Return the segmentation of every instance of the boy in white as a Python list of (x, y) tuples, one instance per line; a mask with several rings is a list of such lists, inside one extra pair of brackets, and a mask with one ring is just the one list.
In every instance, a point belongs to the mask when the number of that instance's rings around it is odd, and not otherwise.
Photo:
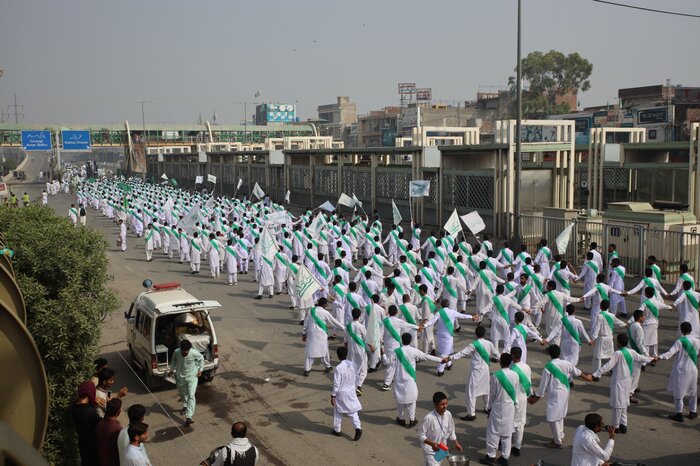
[(527, 414), (527, 398), (532, 395), (531, 368), (525, 363), (519, 360), (522, 354), (521, 348), (517, 347), (513, 347), (510, 352), (513, 362), (510, 369), (517, 373), (520, 381), (520, 390), (517, 391), (517, 396), (514, 420), (514, 428), (511, 452), (514, 456), (520, 456), (520, 451), (522, 447), (522, 443)]
[(678, 312), (678, 317), (679, 323), (685, 322), (689, 322), (693, 328), (692, 335), (693, 336), (700, 339), (700, 322), (699, 313), (700, 293), (693, 290), (691, 282), (687, 281), (683, 283), (683, 291), (672, 305), (672, 308)]
[(238, 267), (237, 258), (237, 254), (233, 246), (233, 242), (232, 238), (227, 240), (227, 245), (224, 252), (224, 266), (228, 276), (228, 283), (230, 286), (237, 285), (237, 271)]
[(623, 292), (614, 289), (605, 283), (605, 274), (598, 274), (596, 277), (596, 282), (594, 286), (580, 298), (585, 304), (586, 300), (590, 300), (591, 324), (591, 331), (594, 326), (597, 319), (600, 313), (600, 304), (602, 300), (610, 301), (610, 297), (614, 294), (622, 294)]
[(346, 330), (345, 341), (348, 351), (348, 357), (352, 362), (356, 369), (356, 390), (358, 395), (362, 395), (361, 388), (367, 375), (367, 352), (374, 350), (373, 346), (366, 342), (366, 329), (359, 321), (363, 311), (357, 308), (351, 311), (352, 320), (346, 324), (345, 329)]
[(190, 263), (192, 274), (196, 274), (200, 272), (201, 258), (201, 254), (203, 247), (202, 241), (198, 232), (194, 232), (193, 237), (190, 241), (191, 251)]
[(615, 352), (610, 360), (601, 368), (596, 371), (593, 375), (599, 379), (602, 374), (611, 370), (613, 371), (610, 387), (610, 404), (612, 408), (612, 416), (611, 423), (618, 433), (627, 433), (627, 409), (630, 403), (629, 396), (631, 387), (632, 375), (634, 371), (634, 363), (647, 363), (652, 360), (647, 356), (641, 355), (635, 351), (627, 348), (629, 340), (627, 334), (618, 334), (617, 339), (620, 350)]
[(305, 354), (304, 376), (308, 376), (315, 359), (321, 359), (327, 374), (332, 369), (328, 352), (328, 325), (331, 325), (338, 329), (343, 329), (342, 324), (335, 319), (325, 308), (327, 302), (327, 298), (320, 298), (318, 302), (318, 306), (311, 308), (304, 321), (304, 327), (302, 335), (302, 340), (306, 343)]
[(478, 308), (482, 316), (487, 314), (493, 311), (491, 321), (491, 340), (498, 350), (501, 342), (505, 342), (509, 338), (510, 320), (507, 310), (511, 307), (521, 311), (521, 306), (512, 298), (513, 293), (504, 296), (504, 285), (498, 284), (495, 290), (496, 294), (488, 305), (482, 308)]
[[(592, 252), (589, 251), (586, 256), (587, 261), (583, 265), (579, 274), (574, 281), (577, 282), (583, 280), (583, 292), (585, 296), (595, 285), (596, 281), (596, 277), (599, 273), (600, 270), (598, 264), (593, 260), (594, 256)], [(584, 310), (590, 310), (592, 298), (588, 296), (584, 301)]]
[[(624, 291), (625, 287), (624, 286), (625, 268), (621, 265), (618, 257), (614, 257), (611, 261), (608, 273), (608, 284), (614, 289), (620, 291)], [(626, 304), (623, 296), (618, 294), (614, 294), (610, 296), (610, 311), (614, 314), (618, 314), (623, 317), (627, 316)]]
[(567, 315), (561, 317), (560, 322), (552, 331), (545, 340), (541, 342), (544, 346), (551, 341), (558, 345), (561, 338), (561, 358), (572, 363), (574, 366), (578, 366), (582, 336), (590, 346), (591, 340), (586, 331), (582, 322), (574, 316), (575, 308), (574, 304), (567, 304), (566, 309)]
[(525, 317), (523, 312), (519, 311), (515, 313), (514, 320), (514, 325), (509, 334), (505, 342), (504, 348), (504, 352), (509, 353), (513, 347), (517, 347), (521, 348), (522, 352), (521, 358), (523, 362), (527, 362), (527, 349), (526, 345), (528, 337), (542, 343), (542, 337), (537, 331), (523, 324)]
[(658, 331), (660, 310), (668, 310), (672, 307), (654, 297), (654, 289), (648, 287), (643, 291), (647, 299), (642, 302), (641, 308), (644, 312), (644, 343), (647, 348), (649, 356), (653, 357), (658, 355)]
[(462, 350), (452, 355), (450, 359), (454, 361), (471, 354), (471, 365), (468, 374), (465, 389), (465, 399), (467, 415), (460, 419), (472, 422), (475, 418), (476, 404), (477, 397), (484, 397), (484, 407), (488, 406), (490, 386), (489, 369), (491, 359), (497, 359), (499, 355), (498, 351), (492, 343), (484, 338), (485, 332), (485, 328), (478, 325), (475, 329), (476, 340)]
[(355, 391), (356, 383), (357, 370), (353, 363), (347, 360), (347, 350), (343, 347), (339, 347), (336, 352), (340, 363), (335, 367), (334, 372), (333, 388), (331, 394), (331, 404), (333, 407), (333, 429), (332, 434), (336, 436), (341, 436), (342, 415), (345, 414), (350, 418), (355, 429), (354, 441), (359, 440), (362, 435), (361, 424), (358, 413), (362, 408)]
[[(615, 429), (611, 426), (605, 426), (602, 417), (594, 412), (585, 417), (584, 425), (578, 427), (574, 436), (571, 466), (599, 466), (607, 462), (611, 457), (614, 446)], [(606, 429), (609, 435), (609, 439), (604, 449), (600, 447), (598, 438), (596, 434)]]
[(700, 339), (692, 336), (692, 327), (690, 323), (684, 321), (680, 326), (681, 336), (666, 353), (662, 354), (655, 359), (660, 360), (667, 360), (677, 355), (669, 380), (667, 390), (673, 393), (675, 414), (669, 415), (669, 418), (678, 422), (683, 422), (683, 402), (685, 397), (689, 397), (689, 419), (697, 419), (697, 395), (698, 379), (697, 356), (700, 351)]
[(219, 243), (216, 239), (216, 237), (212, 232), (209, 236), (209, 240), (210, 247), (208, 257), (209, 264), (212, 277), (217, 278), (220, 276), (220, 256), (221, 252)]
[(396, 368), (395, 363), (396, 356), (395, 351), (401, 344), (401, 335), (408, 331), (415, 339), (415, 331), (418, 327), (415, 324), (416, 320), (410, 323), (397, 317), (398, 308), (392, 304), (388, 309), (388, 316), (381, 321), (383, 330), (383, 343), (384, 353), (382, 361), (386, 368), (385, 378), (383, 384), (379, 384), (382, 391), (389, 391), (394, 378)]
[[(469, 319), (476, 321), (479, 316), (460, 313), (453, 309), (448, 308), (448, 300), (441, 300), (441, 308), (437, 310), (429, 321), (422, 325), (423, 328), (427, 328), (437, 323), (436, 328), (436, 340), (438, 352), (442, 358), (448, 358), (453, 351), (454, 335), (454, 328), (453, 324), (456, 319)], [(445, 369), (451, 370), (452, 362), (445, 364), (441, 362), (437, 367), (437, 375), (442, 377)]]
[(438, 452), (440, 444), (446, 445), (448, 439), (452, 441), (456, 450), (463, 451), (462, 447), (458, 441), (456, 435), (454, 422), (451, 413), (447, 410), (448, 402), (447, 396), (442, 392), (436, 392), (433, 396), (433, 400), (434, 410), (427, 414), (423, 419), (417, 431), (418, 438), (422, 447), (426, 466), (435, 466), (441, 463), (435, 459), (435, 453)]
[[(619, 319), (608, 311), (609, 303), (605, 300), (601, 302), (601, 312), (591, 333), (591, 340), (594, 344), (592, 362), (593, 372), (597, 372), (600, 367), (603, 359), (608, 359), (612, 357), (614, 352), (613, 332), (615, 327), (620, 326), (626, 326), (627, 324)], [(598, 381), (599, 379), (594, 376), (593, 380)]]
[(179, 262), (181, 263), (186, 262), (190, 262), (191, 258), (190, 259), (191, 244), (186, 231), (182, 230), (182, 228), (177, 228), (180, 235), (180, 258)]
[(146, 255), (146, 262), (152, 262), (152, 256), (154, 248), (154, 230), (152, 224), (149, 224), (146, 230), (144, 235)]

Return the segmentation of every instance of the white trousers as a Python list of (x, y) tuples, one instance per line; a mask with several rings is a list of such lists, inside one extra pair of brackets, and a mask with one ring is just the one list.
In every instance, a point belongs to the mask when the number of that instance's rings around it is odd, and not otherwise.
[(610, 308), (609, 310), (613, 315), (618, 314), (627, 314), (626, 305), (624, 297), (618, 294), (610, 294)]
[(562, 445), (564, 437), (564, 420), (563, 418), (556, 421), (550, 422), (549, 423), (553, 438), (554, 443), (558, 445)]
[[(466, 407), (468, 415), (475, 416), (477, 396), (471, 396), (468, 392), (468, 386), (465, 391)], [(484, 407), (488, 406), (489, 400), (489, 394), (478, 396), (484, 401)]]
[(306, 371), (310, 371), (316, 359), (320, 359), (323, 364), (326, 368), (331, 367), (330, 359), (328, 354), (327, 354), (321, 358), (308, 358), (310, 357), (305, 358), (305, 363), (304, 370)]
[(620, 427), (620, 425), (627, 425), (627, 406), (622, 408), (612, 408), (611, 419), (611, 425), (616, 428)]
[(151, 260), (152, 259), (153, 251), (152, 249), (146, 249), (146, 258), (147, 260)]
[(407, 416), (410, 421), (415, 420), (415, 416), (416, 402), (405, 404), (397, 403), (397, 415), (398, 419), (406, 420)]
[[(333, 426), (336, 433), (341, 431), (342, 418), (342, 414), (338, 412), (337, 406), (334, 406), (333, 413)], [(343, 413), (350, 418), (354, 428), (357, 429), (361, 429), (361, 423), (359, 417), (358, 412), (353, 412), (349, 413)]]
[[(698, 401), (697, 396), (697, 392), (696, 392), (688, 397), (689, 399), (688, 407), (690, 412), (697, 413), (697, 407)], [(674, 408), (676, 413), (682, 413), (684, 406), (684, 399), (680, 398), (678, 399), (674, 398)]]
[(260, 284), (258, 290), (258, 295), (260, 295), (264, 294), (264, 291), (267, 290), (270, 292), (267, 294), (272, 295), (273, 293), (273, 287), (272, 285), (266, 286), (262, 286), (264, 285)]
[(219, 277), (220, 275), (220, 268), (218, 264), (215, 265), (211, 264), (210, 265), (210, 269), (212, 277)]
[(230, 271), (228, 274), (228, 282), (229, 284), (233, 284), (237, 283), (237, 272), (235, 271), (231, 273)]
[(638, 363), (635, 362), (633, 367), (634, 367), (632, 374), (631, 383), (630, 396), (634, 395), (634, 391), (638, 388), (640, 379), (641, 371), (642, 364)]
[(423, 352), (428, 353), (435, 348), (434, 333), (433, 335), (432, 327), (422, 330), (421, 336), (423, 343)]
[(495, 458), (499, 443), (500, 441), (501, 449), (501, 454), (503, 458), (507, 460), (510, 456), (511, 450), (511, 435), (505, 436), (501, 436), (491, 433), (489, 428), (487, 426), (486, 433), (486, 450), (487, 456), (491, 458)]
[(386, 368), (384, 383), (385, 385), (389, 386), (392, 384), (395, 374), (395, 363), (396, 357), (394, 352), (392, 350), (391, 354), (388, 353), (384, 355), (383, 361)]
[(519, 449), (521, 449), (524, 432), (525, 424), (521, 425), (516, 424), (515, 427), (514, 433), (512, 435), (512, 447)]
[(190, 263), (191, 269), (194, 272), (199, 272), (200, 270), (200, 262), (198, 262), (196, 263), (191, 261)]

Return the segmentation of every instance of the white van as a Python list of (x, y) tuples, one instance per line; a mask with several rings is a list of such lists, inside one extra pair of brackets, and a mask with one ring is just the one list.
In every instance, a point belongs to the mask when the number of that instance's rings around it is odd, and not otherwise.
[(132, 364), (136, 370), (140, 369), (149, 388), (157, 388), (161, 386), (164, 379), (171, 369), (170, 364), (173, 353), (183, 339), (189, 340), (194, 350), (200, 351), (204, 358), (203, 380), (207, 381), (212, 379), (219, 364), (218, 355), (218, 343), (210, 315), (210, 311), (222, 307), (218, 301), (203, 301), (196, 298), (180, 287), (179, 283), (166, 283), (150, 287), (136, 297), (129, 310), (125, 312), (127, 340)]

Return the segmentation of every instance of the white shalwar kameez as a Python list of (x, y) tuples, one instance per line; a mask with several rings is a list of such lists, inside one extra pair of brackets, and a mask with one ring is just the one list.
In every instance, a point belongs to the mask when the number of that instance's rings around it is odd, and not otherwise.
[(357, 371), (352, 361), (346, 359), (340, 362), (334, 369), (334, 375), (333, 388), (331, 394), (335, 399), (335, 404), (333, 408), (333, 427), (336, 432), (341, 432), (342, 415), (344, 414), (351, 418), (354, 429), (361, 429), (361, 424), (358, 413), (362, 408), (356, 393), (356, 388), (358, 385), (356, 381)]
[[(437, 323), (436, 328), (436, 340), (438, 353), (442, 358), (446, 358), (453, 352), (454, 336), (446, 326), (445, 319), (452, 323), (457, 319), (473, 319), (473, 315), (460, 313), (455, 310), (446, 307), (436, 311), (433, 317), (423, 326), (429, 327)], [(447, 364), (439, 363), (437, 367), (437, 373), (440, 374), (447, 368), (451, 368), (453, 362), (449, 361)], [(447, 319), (442, 318), (444, 313)]]
[[(306, 335), (305, 360), (304, 370), (309, 372), (315, 359), (320, 358), (327, 369), (331, 367), (328, 348), (328, 334), (315, 322), (310, 311), (304, 321), (304, 335)], [(314, 312), (317, 318), (328, 326), (331, 325), (342, 330), (342, 324), (335, 319), (328, 311), (320, 307), (316, 307)]]
[[(685, 397), (689, 397), (689, 411), (692, 413), (697, 413), (698, 368), (682, 345), (681, 341), (679, 338), (666, 353), (659, 355), (659, 359), (663, 360), (667, 360), (677, 354), (669, 379), (667, 390), (672, 392), (674, 400), (674, 409), (675, 413), (682, 413), (683, 409), (683, 402)], [(696, 354), (700, 354), (700, 339), (687, 334), (686, 338), (688, 339), (695, 350)]]
[[(397, 356), (395, 360), (395, 380), (393, 390), (397, 406), (397, 418), (405, 420), (407, 416), (410, 422), (415, 420), (415, 408), (418, 395), (418, 388), (415, 380), (407, 371)], [(441, 362), (441, 358), (429, 355), (409, 345), (403, 345), (401, 348), (409, 365), (415, 370), (417, 361), (429, 360), (437, 363)]]
[[(564, 385), (561, 381), (552, 375), (546, 368), (542, 373), (542, 377), (538, 388), (536, 394), (540, 398), (547, 396), (546, 418), (551, 428), (554, 443), (561, 446), (564, 438), (564, 419), (567, 415), (570, 392), (569, 384)], [(550, 361), (571, 380), (574, 377), (580, 376), (583, 373), (571, 363), (560, 359), (554, 359)]]
[[(467, 411), (467, 415), (471, 416), (475, 415), (477, 397), (481, 396), (484, 397), (484, 406), (488, 406), (490, 389), (489, 368), (490, 360), (486, 360), (476, 349), (473, 342), (466, 347), (453, 355), (451, 359), (454, 361), (471, 354), (471, 363), (467, 378), (465, 389), (465, 402)], [(477, 340), (483, 347), (489, 359), (492, 358), (497, 359), (500, 355), (495, 346), (488, 340), (482, 338)]]
[(418, 438), (424, 455), (425, 462), (425, 466), (436, 466), (441, 463), (435, 460), (435, 453), (430, 445), (425, 444), (425, 440), (446, 444), (447, 440), (456, 441), (455, 424), (451, 412), (447, 409), (441, 417), (434, 409), (425, 416), (421, 422), (417, 431)]
[[(486, 410), (490, 410), (486, 432), (486, 448), (487, 456), (495, 459), (499, 443), (501, 446), (501, 455), (506, 461), (510, 456), (512, 435), (514, 431), (515, 415), (515, 402), (508, 394), (494, 373), (490, 385), (489, 405)], [(521, 391), (520, 386), (519, 375), (507, 368), (501, 370), (515, 390), (516, 400), (517, 398), (517, 393)]]

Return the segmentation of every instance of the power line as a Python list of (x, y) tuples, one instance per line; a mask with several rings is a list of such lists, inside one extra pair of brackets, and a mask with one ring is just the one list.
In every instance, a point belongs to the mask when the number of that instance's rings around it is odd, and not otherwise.
[(696, 18), (700, 19), (700, 15), (678, 12), (648, 8), (639, 6), (619, 3), (614, 2), (605, 0), (591, 0), (594, 2), (600, 3), (607, 4), (620, 7), (633, 9), (656, 13), (671, 15), (680, 16), (685, 17)]

